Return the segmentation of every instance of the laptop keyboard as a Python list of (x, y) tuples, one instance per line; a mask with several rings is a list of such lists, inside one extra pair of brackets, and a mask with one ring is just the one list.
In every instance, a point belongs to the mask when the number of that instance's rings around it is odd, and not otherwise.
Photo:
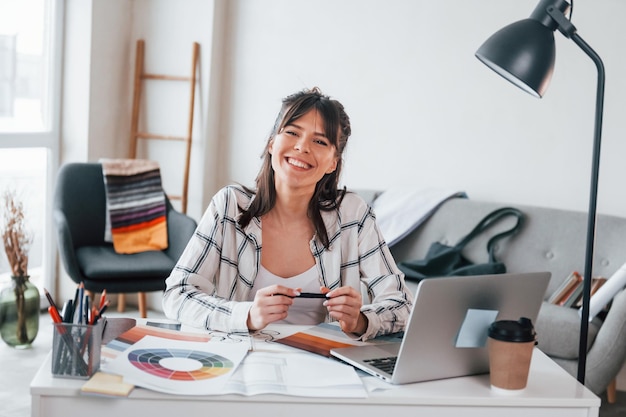
[(372, 366), (385, 372), (391, 375), (395, 366), (397, 357), (395, 356), (390, 357), (379, 358), (364, 360), (364, 361)]

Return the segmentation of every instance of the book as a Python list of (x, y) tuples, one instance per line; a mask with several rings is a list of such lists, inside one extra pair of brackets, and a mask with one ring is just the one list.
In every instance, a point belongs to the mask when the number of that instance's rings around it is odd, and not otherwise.
[[(593, 277), (592, 280), (590, 295), (593, 296), (599, 289), (607, 280), (605, 277)], [(582, 296), (579, 296), (574, 302), (572, 305), (573, 307), (580, 308), (582, 305)], [(582, 289), (583, 285), (582, 284), (580, 285), (581, 289), (581, 295), (582, 293)]]
[[(570, 289), (567, 293), (563, 294), (562, 298), (559, 300), (558, 304), (565, 307), (573, 307), (578, 308), (582, 306), (582, 295), (584, 287), (583, 277), (577, 282), (574, 288)], [(590, 294), (592, 295), (606, 282), (606, 278), (602, 277), (592, 277), (591, 289)]]
[(578, 301), (578, 300), (582, 299), (582, 295), (584, 286), (582, 281), (580, 281), (566, 299), (562, 301), (561, 305), (565, 307), (573, 307)]
[(548, 302), (559, 305), (563, 305), (572, 294), (575, 290), (578, 285), (583, 280), (581, 275), (577, 271), (573, 271), (563, 282), (552, 295), (548, 300)]

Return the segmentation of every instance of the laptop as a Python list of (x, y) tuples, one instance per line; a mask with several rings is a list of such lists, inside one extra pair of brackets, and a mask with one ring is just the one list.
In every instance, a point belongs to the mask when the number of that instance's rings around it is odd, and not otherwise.
[(524, 273), (435, 278), (423, 280), (418, 284), (414, 299), (414, 305), (401, 341), (332, 349), (331, 355), (365, 372), (394, 384), (401, 384), (485, 373), (489, 371), (487, 336), (489, 324), (497, 320), (517, 320), (521, 317), (528, 317), (534, 324), (551, 276), (549, 272)]

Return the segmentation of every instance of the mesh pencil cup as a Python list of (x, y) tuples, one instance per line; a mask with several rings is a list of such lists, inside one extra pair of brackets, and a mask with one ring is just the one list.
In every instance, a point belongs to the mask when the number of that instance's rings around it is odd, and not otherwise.
[(89, 379), (100, 367), (102, 332), (102, 324), (105, 320), (101, 320), (95, 325), (88, 325), (68, 323), (53, 323), (53, 343), (51, 367), (51, 372), (54, 377), (81, 379)]

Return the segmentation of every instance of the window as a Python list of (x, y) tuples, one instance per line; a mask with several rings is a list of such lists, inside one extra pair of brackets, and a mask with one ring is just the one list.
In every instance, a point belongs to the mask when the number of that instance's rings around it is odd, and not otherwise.
[[(59, 122), (61, 53), (62, 0), (0, 0), (0, 194), (10, 188), (23, 201), (27, 223), (33, 234), (33, 240), (29, 255), (29, 272), (32, 282), (39, 287), (54, 288), (53, 255), (53, 238), (50, 212), (51, 202), (52, 173), (56, 171), (52, 161), (57, 161)], [(10, 271), (4, 250), (0, 254), (0, 284), (9, 281)]]

